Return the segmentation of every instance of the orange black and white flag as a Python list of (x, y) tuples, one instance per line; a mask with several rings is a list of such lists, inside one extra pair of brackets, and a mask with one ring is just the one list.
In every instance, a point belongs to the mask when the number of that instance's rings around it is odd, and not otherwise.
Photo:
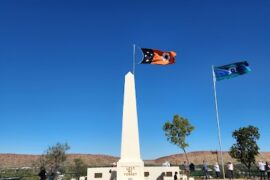
[(175, 63), (175, 59), (176, 53), (173, 51), (166, 52), (164, 51), (152, 49), (145, 48), (141, 48), (141, 49), (143, 53), (143, 61), (142, 59), (141, 64), (149, 64), (166, 65), (173, 64)]

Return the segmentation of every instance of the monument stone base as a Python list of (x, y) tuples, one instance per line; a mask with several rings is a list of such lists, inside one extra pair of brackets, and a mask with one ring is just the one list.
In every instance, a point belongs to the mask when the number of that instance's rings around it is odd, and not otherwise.
[[(178, 180), (187, 180), (187, 176), (182, 174), (178, 166), (165, 167), (163, 166), (145, 166), (142, 172), (143, 172), (143, 176), (140, 180), (174, 180), (174, 176), (175, 172), (178, 172)], [(100, 167), (98, 168), (88, 168), (87, 179), (92, 180), (122, 180), (118, 178), (119, 173), (120, 174), (117, 169), (121, 170), (121, 168), (115, 167)], [(194, 180), (194, 178), (190, 176), (189, 180)], [(126, 179), (129, 180), (128, 178), (132, 178), (134, 177), (129, 177)], [(123, 170), (122, 173), (124, 172)]]

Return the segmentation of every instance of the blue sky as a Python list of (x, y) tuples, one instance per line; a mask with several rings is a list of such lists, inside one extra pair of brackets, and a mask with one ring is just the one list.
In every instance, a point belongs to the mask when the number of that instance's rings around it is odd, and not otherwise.
[[(124, 76), (132, 67), (132, 47), (134, 43), (140, 47), (155, 48), (165, 50), (173, 50), (177, 52), (177, 64), (169, 66), (136, 65), (136, 80), (137, 100), (142, 158), (149, 159), (182, 152), (178, 148), (166, 141), (162, 127), (166, 120), (171, 120), (174, 114), (178, 114), (188, 118), (196, 129), (188, 139), (190, 146), (187, 151), (214, 150), (219, 149), (215, 115), (211, 65), (223, 65), (247, 59), (253, 72), (239, 77), (217, 82), (217, 92), (219, 103), (223, 148), (227, 151), (234, 141), (231, 135), (234, 130), (247, 125), (254, 125), (260, 129), (261, 137), (258, 143), (262, 151), (269, 151), (270, 101), (270, 78), (269, 74), (270, 58), (270, 1), (229, 0), (223, 1), (206, 0), (174, 1), (139, 1), (59, 1), (22, 1), (0, 1), (0, 153), (27, 153), (42, 154), (49, 146), (59, 142), (67, 142), (71, 147), (70, 153), (104, 154), (120, 156), (120, 148)], [(137, 48), (135, 61), (140, 62), (141, 52)]]

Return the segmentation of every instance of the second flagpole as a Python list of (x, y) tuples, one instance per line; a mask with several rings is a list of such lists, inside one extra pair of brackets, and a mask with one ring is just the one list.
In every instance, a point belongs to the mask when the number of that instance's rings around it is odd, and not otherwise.
[(220, 123), (219, 119), (218, 104), (217, 100), (216, 85), (216, 79), (214, 70), (214, 66), (212, 64), (212, 73), (213, 77), (214, 93), (215, 104), (216, 118), (217, 123), (218, 135), (219, 143), (220, 151), (221, 163), (222, 165), (223, 179), (225, 179), (225, 171), (223, 157), (222, 149), (221, 136)]

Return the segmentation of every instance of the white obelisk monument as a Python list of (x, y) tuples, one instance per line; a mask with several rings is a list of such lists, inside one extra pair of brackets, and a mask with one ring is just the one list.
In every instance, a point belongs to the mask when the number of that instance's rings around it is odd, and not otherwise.
[(137, 113), (136, 100), (136, 96), (134, 76), (130, 71), (125, 77), (124, 98), (123, 110), (122, 125), (122, 132), (121, 151), (121, 155), (120, 159), (117, 163), (117, 180), (144, 180), (144, 164), (140, 156), (140, 146), (139, 141), (138, 122)]
[[(115, 180), (115, 178), (118, 180), (152, 180), (161, 179), (174, 180), (172, 175), (180, 170), (178, 166), (172, 166), (168, 167), (162, 166), (148, 166), (144, 167), (144, 163), (140, 156), (140, 149), (139, 138), (138, 123), (136, 101), (136, 96), (134, 75), (130, 72), (125, 75), (124, 96), (123, 108), (122, 127), (121, 154), (120, 160), (117, 163), (117, 167), (94, 167), (88, 168), (87, 173), (87, 179), (100, 180)], [(187, 180), (187, 176), (178, 174), (181, 180)], [(195, 180), (190, 177), (189, 180)], [(166, 172), (166, 174), (163, 173)]]

